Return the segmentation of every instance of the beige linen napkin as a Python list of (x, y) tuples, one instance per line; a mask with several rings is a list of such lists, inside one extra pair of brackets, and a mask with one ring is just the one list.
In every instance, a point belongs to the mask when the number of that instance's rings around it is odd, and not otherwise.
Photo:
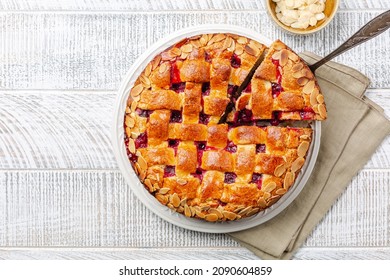
[[(364, 96), (365, 91), (369, 84), (369, 79), (356, 70), (336, 63), (331, 62), (323, 66), (315, 72), (320, 86), (324, 94), (328, 112), (328, 119), (322, 123), (321, 145), (316, 165), (305, 187), (297, 198), (289, 207), (276, 217), (262, 225), (244, 231), (228, 234), (262, 259), (290, 259), (323, 217), (354, 176), (366, 163), (386, 136), (390, 134), (390, 121), (386, 119), (381, 108)], [(310, 64), (318, 60), (319, 56), (309, 53), (303, 53), (302, 58)]]

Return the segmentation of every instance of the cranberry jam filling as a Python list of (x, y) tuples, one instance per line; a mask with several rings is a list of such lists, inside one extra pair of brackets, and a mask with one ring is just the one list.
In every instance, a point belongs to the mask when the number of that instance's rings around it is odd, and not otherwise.
[(282, 91), (283, 89), (280, 84), (276, 83), (271, 83), (272, 85), (272, 94), (273, 98), (277, 98)]
[(235, 173), (227, 172), (225, 174), (224, 182), (228, 184), (231, 184), (235, 182), (237, 175)]
[(279, 65), (279, 60), (272, 60), (272, 62), (276, 67), (276, 75), (277, 83), (280, 84), (281, 84), (282, 77), (280, 63)]
[(197, 142), (194, 142), (198, 149), (198, 151), (202, 151), (206, 149), (206, 142), (201, 141), (201, 142), (199, 141), (200, 142), (195, 141)]
[(251, 83), (249, 83), (245, 89), (244, 88), (243, 92), (250, 93), (251, 91)]
[(175, 166), (167, 166), (169, 165), (165, 166), (164, 171), (164, 177), (170, 177), (175, 176)]
[(242, 109), (244, 110), (239, 111), (236, 118), (236, 123), (238, 123), (238, 124), (251, 122), (253, 120), (252, 117), (252, 111), (247, 109)]
[(262, 175), (258, 173), (253, 173), (251, 183), (253, 183), (257, 184), (258, 189), (261, 189), (262, 185)]
[(192, 176), (199, 179), (201, 182), (203, 179), (203, 173), (204, 173), (203, 169), (199, 168), (197, 168), (195, 173), (191, 173)]
[(180, 78), (180, 72), (178, 68), (176, 63), (174, 62), (175, 63), (171, 63), (171, 84), (178, 84), (182, 82)]
[(303, 109), (304, 110), (300, 112), (300, 116), (302, 120), (310, 120), (314, 119), (315, 115), (315, 113), (312, 108), (309, 108), (307, 107)]
[(150, 110), (145, 110), (138, 108), (137, 107), (136, 112), (140, 117), (143, 117), (148, 118), (150, 116), (151, 112)]
[(270, 121), (270, 124), (274, 126), (276, 126), (280, 124), (280, 120), (281, 112), (277, 111), (274, 111), (273, 113), (273, 117)]
[(205, 61), (209, 63), (213, 62), (212, 61), (212, 59), (209, 53), (205, 52)]
[(199, 122), (200, 124), (204, 124), (207, 125), (209, 121), (210, 117), (211, 116), (204, 114), (202, 111), (199, 115)]
[(210, 93), (210, 83), (208, 82), (204, 83), (202, 85), (202, 95), (204, 96), (208, 96)]
[(147, 146), (147, 136), (146, 132), (142, 133), (136, 138), (138, 139), (135, 139), (135, 145), (136, 149), (141, 148), (146, 148)]
[(256, 153), (265, 153), (266, 149), (266, 145), (264, 144), (257, 144), (256, 147)]
[(237, 146), (231, 141), (229, 141), (225, 149), (227, 151), (231, 153), (235, 153), (237, 150)]
[(234, 68), (239, 68), (241, 65), (241, 59), (234, 53), (231, 58), (231, 66)]
[(181, 123), (182, 121), (182, 113), (181, 111), (177, 111), (175, 110), (171, 112), (170, 123)]
[(184, 92), (186, 83), (182, 82), (180, 83), (176, 83), (171, 85), (170, 89), (178, 93), (183, 92)]
[(235, 95), (236, 92), (238, 88), (238, 86), (230, 85), (229, 83), (228, 87), (228, 91), (227, 92), (229, 96)]

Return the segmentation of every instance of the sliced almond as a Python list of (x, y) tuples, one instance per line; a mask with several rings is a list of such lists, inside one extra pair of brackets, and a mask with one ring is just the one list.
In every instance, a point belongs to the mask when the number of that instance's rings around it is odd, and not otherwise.
[(215, 43), (219, 42), (226, 38), (226, 35), (225, 35), (221, 33), (215, 35), (208, 41), (207, 45), (211, 45)]
[(283, 185), (284, 189), (288, 190), (291, 186), (293, 184), (294, 178), (295, 177), (293, 173), (291, 172), (287, 172), (284, 179), (284, 183)]
[(275, 182), (271, 182), (269, 183), (264, 187), (261, 189), (265, 192), (269, 192), (270, 193), (276, 188), (276, 184)]
[(180, 178), (178, 178), (177, 181), (178, 184), (183, 186), (184, 185), (185, 185), (189, 182), (187, 180)]
[(207, 35), (208, 34), (203, 34), (201, 38), (199, 39), (199, 43), (203, 46), (204, 46), (208, 43), (209, 39)]
[(174, 193), (171, 197), (171, 201), (173, 205), (175, 208), (179, 207), (180, 203), (180, 199), (177, 193)]
[(224, 217), (222, 213), (219, 209), (214, 208), (210, 208), (208, 212), (211, 214), (216, 214), (220, 220), (221, 219)]
[(299, 157), (292, 163), (291, 167), (291, 171), (294, 173), (298, 171), (303, 165), (305, 161), (303, 157)]
[(277, 60), (279, 60), (281, 56), (281, 51), (276, 51), (278, 52), (274, 52), (273, 56), (272, 54), (272, 59)]
[(247, 53), (253, 56), (257, 56), (259, 52), (259, 50), (257, 49), (255, 49), (249, 46), (250, 45), (245, 45), (244, 49), (246, 53)]
[(259, 208), (255, 208), (253, 209), (246, 214), (247, 217), (253, 216), (254, 214), (258, 213), (260, 209)]
[(146, 178), (148, 179), (145, 179), (144, 183), (148, 188), (151, 192), (153, 188), (151, 181), (149, 180), (151, 179)]
[(265, 199), (262, 197), (258, 199), (258, 205), (262, 208), (266, 208), (267, 205)]
[(133, 128), (135, 124), (135, 120), (128, 115), (127, 115), (125, 119), (125, 123), (127, 127), (132, 128)]
[(155, 70), (159, 64), (161, 60), (161, 56), (159, 55), (155, 57), (152, 62), (152, 70)]
[(317, 104), (317, 91), (313, 91), (310, 96), (310, 104), (313, 106)]
[(275, 42), (273, 45), (273, 46), (275, 50), (279, 50), (286, 49), (286, 46), (281, 42)]
[(148, 77), (145, 76), (147, 75), (141, 75), (140, 78), (142, 84), (144, 88), (148, 89), (149, 87), (150, 89), (151, 83)]
[(293, 72), (292, 76), (297, 79), (301, 78), (302, 76), (303, 78), (303, 75), (301, 71), (296, 71), (298, 72)]
[(168, 203), (168, 198), (165, 196), (160, 194), (156, 194), (155, 196), (157, 200), (161, 203), (165, 205)]
[(266, 192), (264, 192), (263, 196), (266, 201), (271, 195), (270, 193)]
[(303, 135), (302, 135), (298, 138), (305, 140), (311, 139), (310, 138), (310, 136), (305, 134)]
[(268, 200), (267, 205), (269, 207), (278, 201), (280, 197), (279, 195), (274, 195), (276, 196), (273, 196)]
[(299, 157), (303, 157), (305, 156), (307, 151), (309, 147), (309, 143), (308, 141), (304, 141), (299, 145), (297, 150), (298, 154)]
[(186, 203), (184, 206), (184, 212), (185, 216), (190, 217), (192, 216), (192, 213), (188, 205)]
[(247, 42), (248, 41), (247, 38), (243, 37), (239, 37), (237, 40), (237, 42), (243, 45), (245, 45)]
[(249, 212), (252, 210), (252, 206), (249, 206), (243, 209), (239, 212), (238, 211), (238, 215), (243, 216), (244, 216)]
[(282, 188), (278, 189), (275, 193), (278, 195), (283, 195), (287, 192), (286, 189)]
[(131, 103), (130, 110), (130, 111), (135, 112), (136, 108), (137, 108), (138, 102), (134, 101)]
[(232, 42), (230, 46), (230, 47), (227, 48), (228, 51), (233, 52), (235, 51), (236, 45), (235, 41), (233, 39)]
[(319, 104), (318, 109), (320, 116), (325, 119), (327, 116), (327, 112), (325, 106), (323, 104)]
[(130, 137), (131, 135), (132, 140), (133, 139), (139, 138), (137, 137), (141, 134), (138, 132), (133, 132), (135, 131), (131, 132)]
[(292, 71), (295, 72), (297, 72), (301, 70), (303, 68), (303, 64), (301, 63), (297, 63), (292, 67)]
[(210, 222), (214, 222), (218, 220), (218, 216), (215, 214), (208, 214), (206, 215), (205, 216), (205, 220), (209, 221)]
[(141, 168), (141, 169), (146, 170), (147, 168), (147, 163), (143, 157), (142, 156), (141, 154), (138, 158), (138, 161), (137, 161), (139, 164)]
[(318, 106), (320, 105), (317, 104), (315, 105), (313, 105), (313, 111), (317, 114), (319, 114), (319, 111)]
[(299, 77), (297, 81), (298, 85), (302, 86), (306, 85), (309, 81), (309, 79), (305, 77)]
[(159, 72), (160, 73), (162, 74), (163, 73), (167, 70), (168, 67), (166, 63), (164, 63), (160, 65)]
[(316, 98), (318, 102), (318, 103), (323, 104), (324, 102), (324, 96), (321, 94), (317, 95), (317, 98)]
[(198, 217), (203, 219), (204, 217), (205, 219), (205, 214), (198, 210), (195, 210), (196, 217), (197, 215)]
[(202, 44), (202, 38), (198, 39), (200, 40), (192, 40), (191, 43), (192, 46), (198, 49), (202, 46), (206, 45), (204, 44)]
[(143, 85), (141, 83), (133, 87), (130, 93), (131, 97), (133, 97), (133, 98), (140, 95), (141, 93), (144, 89)]
[(286, 49), (282, 49), (284, 50), (281, 50), (281, 54), (279, 62), (282, 67), (286, 65), (288, 61), (288, 51)]
[(308, 82), (302, 89), (303, 93), (307, 94), (311, 94), (313, 92), (315, 85), (315, 84), (314, 80), (312, 80)]
[(236, 44), (235, 51), (235, 52), (238, 56), (242, 54), (244, 51), (244, 49), (242, 45), (238, 44)]
[(223, 211), (223, 214), (226, 219), (230, 220), (234, 220), (237, 216), (235, 213), (228, 211)]
[(297, 62), (299, 59), (298, 55), (297, 55), (291, 51), (288, 51), (288, 58), (294, 62)]
[(231, 45), (233, 41), (234, 40), (230, 37), (226, 37), (226, 38), (225, 40), (222, 48), (224, 49), (228, 49)]
[(181, 47), (182, 52), (188, 53), (192, 52), (193, 48), (194, 47), (190, 44), (186, 44)]
[(183, 51), (180, 57), (180, 58), (184, 60), (188, 57), (189, 53), (184, 52)]
[(133, 139), (131, 138), (129, 138), (128, 141), (128, 148), (130, 152), (134, 154), (136, 151), (135, 147), (135, 143)]
[(283, 163), (279, 165), (275, 168), (274, 173), (274, 174), (276, 177), (280, 177), (285, 173), (286, 169), (286, 165)]
[(146, 67), (144, 73), (146, 77), (147, 75), (147, 77), (151, 74), (152, 68), (152, 63), (149, 63)]
[(174, 47), (176, 48), (172, 48), (170, 52), (172, 52), (170, 53), (174, 55), (172, 56), (180, 56), (182, 51), (181, 50), (181, 49)]

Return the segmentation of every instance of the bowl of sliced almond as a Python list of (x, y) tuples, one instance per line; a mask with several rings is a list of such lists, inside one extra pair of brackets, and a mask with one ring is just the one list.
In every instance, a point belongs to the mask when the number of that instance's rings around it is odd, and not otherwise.
[(339, 4), (339, 0), (266, 0), (268, 13), (273, 20), (278, 26), (287, 31), (294, 34), (303, 35), (314, 33), (320, 31), (332, 21), (338, 9)]

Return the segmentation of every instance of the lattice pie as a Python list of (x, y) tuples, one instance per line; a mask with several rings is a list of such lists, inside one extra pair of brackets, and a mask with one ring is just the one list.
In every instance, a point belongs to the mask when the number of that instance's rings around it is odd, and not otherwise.
[[(274, 42), (269, 48), (253, 40), (231, 34), (206, 34), (183, 40), (155, 57), (146, 67), (132, 87), (124, 120), (125, 138), (129, 159), (135, 171), (147, 189), (161, 203), (186, 216), (200, 218), (212, 222), (238, 219), (250, 216), (272, 205), (289, 190), (303, 165), (311, 142), (312, 130), (308, 124), (299, 126), (291, 125), (296, 120), (324, 120), (327, 115), (324, 99), (313, 74), (300, 58), (280, 41)], [(238, 100), (232, 98), (259, 58), (263, 60)], [(235, 108), (229, 115), (226, 123), (217, 124), (230, 101), (234, 102)]]

